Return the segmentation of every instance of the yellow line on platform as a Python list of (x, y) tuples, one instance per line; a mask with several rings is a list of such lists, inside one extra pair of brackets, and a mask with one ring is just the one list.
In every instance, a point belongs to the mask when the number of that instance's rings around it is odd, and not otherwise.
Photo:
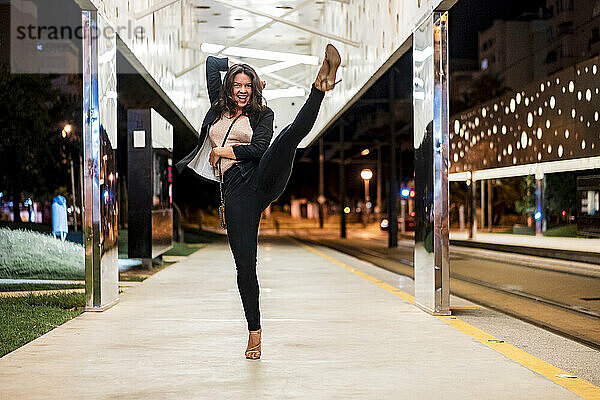
[[(463, 333), (468, 335), (481, 343), (523, 366), (541, 375), (581, 397), (592, 400), (600, 400), (600, 388), (583, 379), (576, 377), (569, 377), (571, 374), (485, 332), (455, 317), (434, 316), (438, 319)], [(330, 256), (314, 247), (293, 239), (293, 241), (308, 250), (379, 286), (413, 305), (415, 297), (393, 286), (379, 280)]]

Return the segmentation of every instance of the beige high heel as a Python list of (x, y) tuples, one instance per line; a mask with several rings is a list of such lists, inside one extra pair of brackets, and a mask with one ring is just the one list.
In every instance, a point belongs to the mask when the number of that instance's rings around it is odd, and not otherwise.
[[(261, 355), (261, 344), (262, 340), (260, 340), (258, 344), (252, 347), (247, 347), (245, 354), (247, 360), (248, 359), (256, 360), (260, 359)], [(258, 335), (260, 336), (262, 332), (262, 328), (256, 331), (249, 331), (250, 336), (251, 335)]]
[(333, 45), (327, 44), (325, 52), (325, 58), (316, 78), (315, 85), (318, 89), (324, 92), (331, 90), (342, 80), (335, 82), (336, 73), (341, 63), (341, 58), (339, 53)]

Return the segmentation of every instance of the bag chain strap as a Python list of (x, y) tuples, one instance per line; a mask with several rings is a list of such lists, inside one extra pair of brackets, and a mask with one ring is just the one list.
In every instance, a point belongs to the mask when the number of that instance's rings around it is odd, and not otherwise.
[[(218, 161), (218, 165), (220, 181), (219, 183), (220, 191), (221, 206), (223, 207), (225, 206), (224, 197), (223, 185), (224, 181), (223, 175), (221, 171), (221, 163), (222, 157), (220, 157)], [(224, 147), (234, 124), (242, 115), (243, 117), (243, 113), (239, 115), (238, 115), (232, 122), (223, 140), (221, 147)], [(220, 221), (223, 228), (225, 228), (225, 221), (223, 220), (221, 221)]]

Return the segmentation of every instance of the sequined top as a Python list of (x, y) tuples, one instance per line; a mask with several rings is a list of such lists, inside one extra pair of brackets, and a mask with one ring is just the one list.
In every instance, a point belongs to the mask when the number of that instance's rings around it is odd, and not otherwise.
[[(225, 144), (223, 146), (223, 140), (228, 130), (235, 118), (230, 118), (224, 115), (209, 128), (209, 138), (212, 148), (224, 146), (223, 147), (241, 145), (246, 145), (251, 143), (253, 132), (248, 117), (244, 115), (237, 119), (237, 120), (233, 126)], [(225, 173), (230, 168), (240, 161), (222, 157), (220, 161), (221, 165), (221, 173)], [(220, 178), (218, 165), (214, 169), (215, 177)]]

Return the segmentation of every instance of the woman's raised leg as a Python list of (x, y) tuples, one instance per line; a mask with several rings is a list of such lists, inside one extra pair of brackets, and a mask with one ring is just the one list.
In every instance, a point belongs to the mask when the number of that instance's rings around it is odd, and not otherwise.
[(324, 93), (317, 89), (313, 85), (310, 95), (296, 117), (293, 123), (284, 128), (271, 144), (261, 159), (254, 175), (256, 189), (263, 195), (263, 205), (265, 208), (283, 192), (291, 173), (294, 158), (297, 147), (300, 142), (310, 131), (316, 120), (320, 106)]
[(300, 142), (310, 131), (316, 121), (320, 107), (325, 94), (325, 90), (331, 90), (334, 86), (335, 73), (340, 63), (339, 52), (332, 46), (328, 44), (324, 62), (311, 89), (309, 96), (291, 124), (284, 128), (271, 144), (261, 159), (254, 176), (256, 181), (254, 186), (264, 195), (263, 208), (279, 196), (284, 190), (290, 175), (296, 150)]
[(258, 182), (256, 186), (261, 192), (268, 191), (281, 180), (283, 175), (286, 182), (290, 172), (296, 149), (301, 140), (310, 132), (316, 120), (324, 94), (313, 85), (309, 96), (292, 123), (284, 128), (271, 144), (261, 159), (257, 168), (255, 176)]

